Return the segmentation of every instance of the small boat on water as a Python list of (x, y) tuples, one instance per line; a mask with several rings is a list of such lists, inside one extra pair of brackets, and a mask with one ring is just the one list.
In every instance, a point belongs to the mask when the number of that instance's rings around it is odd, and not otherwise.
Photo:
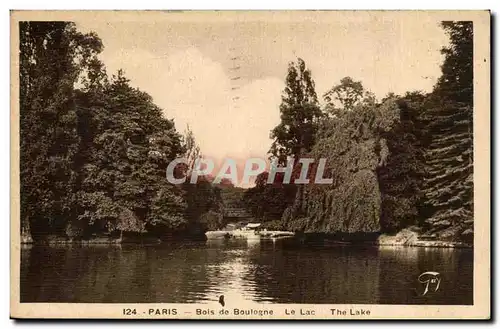
[(259, 228), (261, 224), (259, 223), (248, 223), (247, 225), (241, 228), (232, 231), (232, 235), (233, 237), (237, 237), (251, 239), (260, 239), (260, 235)]
[(222, 239), (229, 238), (230, 236), (229, 231), (207, 231), (205, 234), (208, 239)]
[(278, 238), (291, 237), (295, 236), (295, 234), (294, 232), (286, 231), (261, 231), (260, 234), (263, 237)]
[(261, 236), (258, 232), (249, 230), (233, 230), (230, 235), (233, 237), (237, 238), (256, 239), (260, 239), (261, 237)]
[(268, 238), (274, 239), (279, 238), (293, 237), (295, 234), (294, 232), (284, 231), (269, 231), (265, 229), (260, 231), (259, 227), (262, 225), (259, 223), (248, 223), (247, 225), (241, 228), (236, 229), (232, 230), (227, 230), (209, 231), (205, 233), (208, 239), (237, 238), (255, 239)]

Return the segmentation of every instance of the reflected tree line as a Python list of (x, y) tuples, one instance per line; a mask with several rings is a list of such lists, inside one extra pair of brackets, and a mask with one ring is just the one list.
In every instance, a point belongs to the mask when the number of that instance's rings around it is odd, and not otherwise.
[[(227, 243), (222, 241), (216, 246), (204, 243), (178, 244), (161, 247), (134, 247), (130, 246), (62, 248), (42, 247), (23, 248), (22, 252), (21, 285), (21, 302), (91, 302), (114, 303), (126, 301), (134, 303), (217, 303), (219, 294), (225, 294), (229, 306), (244, 300), (281, 303), (373, 304), (472, 304), (473, 263), (471, 250), (424, 248), (386, 248), (305, 246), (293, 240), (274, 242), (269, 241), (249, 246), (246, 241)], [(441, 273), (442, 283), (437, 292), (422, 297), (422, 284), (418, 282), (418, 276), (427, 271), (435, 271)]]

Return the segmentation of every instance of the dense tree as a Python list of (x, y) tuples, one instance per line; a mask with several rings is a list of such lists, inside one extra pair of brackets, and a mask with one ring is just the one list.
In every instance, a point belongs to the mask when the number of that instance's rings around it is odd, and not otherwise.
[(224, 207), (235, 208), (239, 208), (244, 207), (243, 198), (244, 194), (247, 190), (243, 188), (234, 186), (231, 180), (227, 179), (222, 179), (220, 184), (216, 185), (221, 189), (221, 195)]
[(408, 93), (403, 97), (398, 97), (394, 95), (388, 95), (383, 102), (392, 100), (397, 102), (399, 110), (399, 119), (392, 129), (382, 134), (386, 141), (389, 154), (385, 166), (377, 167), (377, 172), (382, 200), (380, 219), (382, 232), (395, 232), (411, 225), (419, 224), (419, 208), (422, 197), (421, 193), (424, 168), (419, 117), (425, 96), (418, 92)]
[(145, 231), (144, 226), (144, 222), (140, 220), (134, 212), (128, 209), (124, 208), (122, 212), (120, 213), (116, 222), (109, 224), (113, 226), (112, 230), (118, 230), (120, 233), (120, 240), (123, 240), (123, 231), (141, 232)]
[(299, 157), (306, 152), (309, 152), (314, 143), (314, 137), (317, 129), (318, 119), (323, 115), (319, 107), (311, 72), (307, 69), (304, 61), (300, 58), (295, 62), (289, 63), (288, 72), (286, 78), (286, 86), (283, 92), (281, 106), (280, 104), (281, 122), (271, 132), (271, 137), (273, 141), (270, 151), (271, 155), (279, 160), (280, 164), (285, 164), (288, 156)]
[(246, 190), (243, 197), (243, 201), (247, 209), (257, 218), (265, 222), (280, 220), (285, 209), (290, 206), (293, 202), (296, 191), (295, 187), (292, 185), (282, 183), (284, 177), (283, 173), (277, 173), (275, 181), (271, 184), (267, 183), (269, 172), (263, 172), (257, 176), (255, 183), (255, 187)]
[[(97, 220), (103, 220), (109, 223), (117, 221), (122, 214), (130, 211), (141, 220), (152, 225), (160, 224), (177, 228), (179, 220), (183, 215), (181, 190), (167, 185), (165, 174), (168, 163), (183, 152), (180, 135), (176, 132), (172, 122), (163, 118), (161, 110), (153, 104), (150, 96), (131, 87), (121, 71), (109, 85), (106, 91), (107, 98), (103, 108), (96, 111), (93, 119), (97, 122), (97, 128), (93, 140), (91, 156), (88, 163), (83, 168), (82, 188), (79, 194), (82, 208), (88, 210), (80, 214), (80, 219), (87, 220), (90, 227)], [(165, 205), (180, 205), (175, 207), (169, 207)], [(111, 224), (110, 229), (116, 227)]]
[(200, 147), (197, 143), (195, 139), (194, 134), (188, 125), (184, 134), (184, 137), (185, 157), (187, 161), (187, 175), (189, 175), (191, 170), (194, 168), (195, 162), (201, 155)]
[(436, 98), (451, 100), (458, 103), (462, 103), (466, 106), (473, 107), (473, 22), (469, 21), (444, 21), (441, 25), (448, 36), (450, 42), (448, 46), (444, 47), (441, 51), (445, 58), (441, 68), (442, 74), (435, 87), (433, 93)]
[[(23, 237), (28, 241), (30, 227), (36, 238), (51, 234), (77, 239), (96, 233), (133, 231), (138, 232), (186, 232), (194, 228), (199, 230), (205, 212), (212, 211), (214, 207), (201, 207), (196, 216), (190, 217), (190, 200), (203, 197), (189, 195), (184, 186), (171, 185), (165, 177), (168, 164), (177, 157), (185, 156), (194, 160), (200, 152), (189, 129), (185, 141), (176, 130), (173, 121), (163, 117), (163, 111), (155, 105), (149, 95), (131, 86), (121, 70), (110, 80), (104, 67), (97, 57), (103, 46), (95, 34), (80, 34), (70, 22), (22, 22), (20, 52), (21, 146), (21, 212)], [(216, 193), (215, 189), (209, 184), (210, 193)]]
[(340, 83), (325, 94), (326, 110), (330, 115), (329, 119), (322, 120), (312, 152), (315, 157), (328, 156), (327, 170), (333, 179), (332, 186), (308, 186), (302, 198), (302, 206), (306, 211), (297, 211), (297, 201), (283, 213), (283, 223), (287, 228), (313, 232), (344, 232), (371, 231), (394, 232), (415, 223), (431, 234), (435, 233), (442, 239), (473, 241), (473, 206), (472, 112), (473, 99), (472, 44), (473, 34), (471, 22), (443, 22), (442, 26), (450, 37), (450, 45), (442, 49), (445, 59), (442, 68), (442, 74), (431, 94), (425, 95), (418, 92), (408, 93), (401, 97), (389, 93), (378, 105), (373, 96), (365, 92), (361, 84), (349, 78), (342, 79)]
[(325, 108), (325, 112), (332, 116), (338, 116), (344, 111), (350, 111), (363, 103), (367, 104), (371, 104), (375, 103), (375, 96), (370, 92), (365, 90), (361, 82), (362, 81), (355, 81), (350, 77), (345, 77), (341, 79), (339, 84), (334, 86), (328, 91), (323, 96), (326, 104)]
[(208, 229), (214, 229), (214, 227), (221, 228), (223, 224), (222, 221), (223, 206), (219, 187), (213, 185), (213, 177), (207, 176), (200, 176), (195, 184), (191, 184), (188, 179), (184, 185), (184, 189), (186, 192), (186, 196), (187, 208), (186, 213), (187, 217), (190, 222), (190, 234), (195, 235), (199, 235)]
[(95, 34), (82, 34), (76, 31), (74, 24), (67, 22), (20, 22), (20, 127), (21, 205), (22, 231), (29, 241), (30, 227), (34, 235), (47, 234), (53, 232), (64, 232), (68, 218), (75, 217), (75, 193), (77, 178), (75, 159), (79, 149), (80, 138), (77, 133), (78, 122), (74, 97), (74, 86), (78, 79), (102, 49), (102, 43)]
[[(377, 169), (387, 165), (389, 153), (387, 142), (383, 136), (394, 128), (398, 121), (398, 114), (397, 105), (393, 99), (380, 105), (374, 104), (357, 106), (349, 111), (345, 111), (340, 115), (324, 120), (318, 132), (317, 141), (311, 152), (311, 156), (318, 160), (322, 158), (326, 158), (324, 177), (333, 179), (331, 184), (316, 184), (312, 183), (306, 186), (305, 196), (300, 205), (296, 203), (284, 212), (283, 223), (286, 228), (299, 231), (334, 234), (339, 233), (373, 233), (380, 232), (380, 216), (382, 205), (382, 199), (377, 174)], [(300, 206), (303, 210), (297, 211)]]
[[(20, 22), (20, 110), (21, 230), (23, 242), (52, 234), (77, 239), (97, 233), (147, 232), (159, 235), (187, 234), (195, 235), (224, 226), (224, 208), (245, 207), (270, 227), (301, 231), (326, 233), (393, 232), (415, 224), (443, 239), (462, 239), (473, 241), (473, 130), (473, 29), (472, 22), (443, 22), (442, 26), (450, 38), (450, 44), (441, 51), (445, 57), (441, 76), (430, 95), (414, 92), (399, 96), (390, 93), (378, 103), (373, 94), (364, 89), (361, 82), (346, 76), (324, 95), (326, 105), (323, 112), (319, 106), (311, 74), (302, 58), (289, 64), (280, 110), (281, 121), (271, 132), (272, 143), (269, 153), (283, 167), (289, 156), (294, 156), (292, 184), (301, 170), (300, 157), (327, 158), (324, 178), (332, 178), (332, 184), (284, 185), (282, 172), (271, 185), (267, 183), (268, 172), (258, 175), (255, 187), (242, 191), (226, 179), (215, 185), (211, 176), (200, 176), (196, 184), (189, 184), (192, 166), (202, 153), (189, 126), (182, 137), (171, 120), (167, 119), (148, 94), (132, 87), (122, 71), (110, 78), (97, 56), (104, 49), (101, 41), (94, 33), (82, 34), (70, 22)], [(165, 180), (166, 169), (170, 161), (179, 157), (188, 158), (189, 165), (176, 168), (175, 174), (188, 176), (187, 183), (174, 185)], [(308, 177), (314, 181), (317, 160), (310, 168)]]
[[(293, 178), (297, 177), (301, 166), (298, 162), (301, 157), (310, 151), (315, 142), (315, 137), (319, 121), (324, 116), (319, 106), (314, 82), (310, 71), (303, 60), (298, 57), (297, 62), (289, 63), (287, 75), (285, 80), (286, 86), (282, 95), (282, 102), (280, 106), (281, 121), (271, 132), (270, 137), (274, 140), (270, 150), (271, 157), (278, 160), (279, 165), (286, 165), (288, 157), (292, 157), (296, 160), (293, 164), (294, 168)], [(265, 202), (277, 202), (281, 201), (283, 196), (290, 197), (294, 196), (298, 200), (303, 199), (303, 187), (299, 186), (294, 190), (294, 186), (281, 189), (277, 188), (265, 189), (267, 193), (272, 193), (262, 200)], [(281, 207), (275, 208), (279, 212), (294, 199), (290, 199), (283, 202)], [(263, 207), (266, 208), (272, 208), (271, 203)], [(274, 190), (279, 195), (271, 195)]]
[(442, 49), (445, 58), (442, 67), (442, 74), (427, 102), (427, 110), (424, 117), (427, 135), (425, 159), (426, 163), (425, 196), (425, 209), (429, 233), (437, 233), (441, 238), (456, 239), (467, 239), (472, 240), (473, 228), (473, 89), (473, 29), (472, 22), (443, 22), (442, 26), (450, 38), (450, 45)]

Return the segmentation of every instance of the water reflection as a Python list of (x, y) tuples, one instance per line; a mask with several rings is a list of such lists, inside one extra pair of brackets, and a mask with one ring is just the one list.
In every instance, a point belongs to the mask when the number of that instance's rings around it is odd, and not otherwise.
[[(155, 246), (125, 246), (43, 247), (23, 248), (21, 256), (21, 302), (111, 302), (218, 303), (219, 295), (224, 295), (227, 305), (237, 305), (240, 301), (260, 303), (338, 303), (431, 304), (472, 304), (472, 279), (473, 263), (471, 250), (424, 248), (395, 248), (306, 246), (293, 239), (275, 240), (236, 240), (232, 239), (180, 244), (167, 244)], [(424, 271), (435, 271), (441, 273), (443, 279), (439, 291), (432, 295), (422, 296), (417, 277)]]
[(378, 299), (378, 290), (379, 270), (376, 248), (357, 248), (335, 247), (327, 249), (323, 249), (316, 247), (305, 248), (289, 247), (272, 251), (264, 248), (260, 254), (250, 259), (259, 269), (253, 278), (261, 288), (260, 297), (267, 297), (272, 296), (272, 300), (284, 303), (369, 303)]
[[(465, 250), (445, 248), (381, 248), (380, 253), (380, 261), (384, 269), (384, 274), (380, 279), (381, 289), (384, 293), (379, 303), (391, 303), (392, 300), (397, 299), (406, 304), (472, 304), (473, 300), (473, 257), (472, 250)], [(439, 290), (432, 294), (422, 296), (424, 286), (418, 282), (418, 275), (430, 271), (440, 273), (442, 280)], [(397, 287), (409, 287), (410, 289), (402, 290)]]

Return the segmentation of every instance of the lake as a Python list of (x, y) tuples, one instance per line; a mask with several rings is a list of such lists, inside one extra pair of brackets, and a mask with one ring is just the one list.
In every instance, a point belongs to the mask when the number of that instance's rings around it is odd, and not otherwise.
[[(203, 242), (175, 243), (146, 246), (138, 245), (107, 246), (24, 246), (21, 252), (21, 302), (114, 303), (216, 303), (220, 295), (224, 295), (227, 306), (243, 301), (259, 303), (394, 304), (473, 304), (473, 249), (405, 247), (333, 246), (304, 244), (293, 238), (274, 241), (270, 240), (215, 240)], [(423, 296), (424, 283), (418, 281), (419, 275), (427, 271), (440, 272), (440, 284), (437, 292), (432, 289)]]

